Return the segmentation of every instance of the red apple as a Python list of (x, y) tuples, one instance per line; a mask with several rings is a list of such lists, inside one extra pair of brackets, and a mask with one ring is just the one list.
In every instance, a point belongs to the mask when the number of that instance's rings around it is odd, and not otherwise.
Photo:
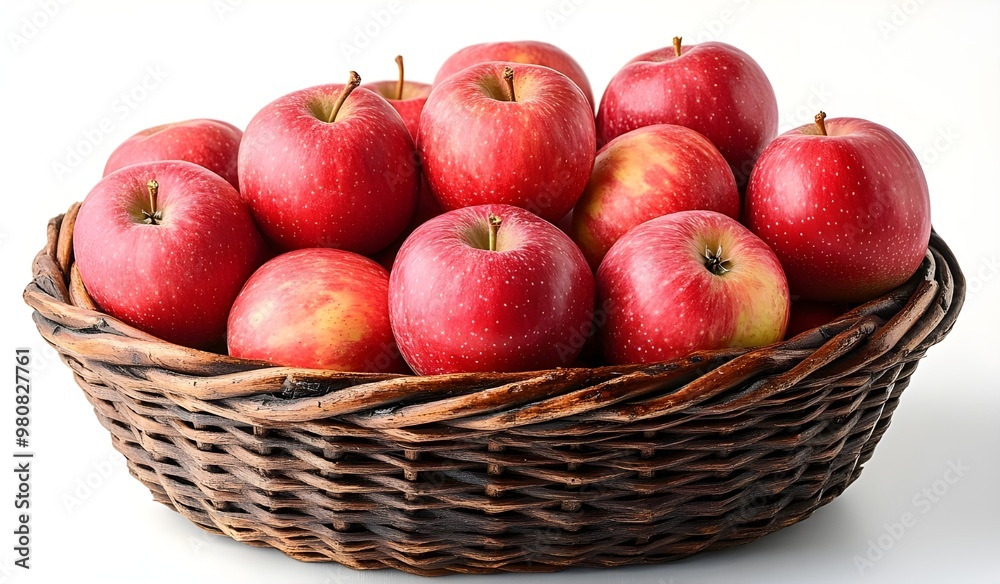
[(571, 365), (581, 350), (583, 336), (590, 327), (594, 297), (593, 277), (580, 251), (561, 230), (525, 210), (507, 205), (485, 205), (457, 209), (434, 218), (417, 229), (402, 246), (390, 276), (389, 299), (392, 328), (402, 354), (412, 369), (422, 375), (454, 372), (538, 370)]
[(402, 233), (415, 209), (419, 179), (413, 142), (400, 115), (385, 100), (370, 90), (357, 88), (361, 79), (352, 71), (351, 81), (346, 85), (322, 85), (290, 93), (265, 106), (247, 125), (239, 154), (240, 191), (265, 235), (282, 250), (316, 247), (334, 247), (369, 255), (383, 249)]
[(732, 172), (717, 148), (701, 134), (683, 126), (658, 124), (640, 128), (619, 136), (607, 144), (598, 152), (590, 179), (584, 192), (573, 211), (572, 235), (595, 272), (610, 247), (630, 229), (652, 218), (679, 211), (700, 209), (716, 211), (739, 220), (740, 199)]
[(226, 122), (212, 119), (192, 119), (163, 125), (142, 130), (121, 143), (111, 154), (104, 169), (105, 176), (123, 167), (134, 164), (166, 160), (183, 160), (200, 165), (218, 174), (235, 188), (239, 188), (237, 159), (242, 133), (240, 129)]
[(405, 366), (392, 337), (388, 309), (388, 273), (374, 261), (351, 252), (326, 248), (312, 248), (288, 252), (268, 261), (251, 276), (235, 301), (229, 316), (228, 345), (231, 356), (266, 361), (279, 365), (356, 372), (404, 372)]
[(789, 339), (801, 333), (824, 325), (840, 317), (850, 310), (850, 305), (846, 303), (839, 303), (819, 302), (802, 299), (796, 299), (791, 302), (790, 316), (785, 338)]
[(83, 283), (93, 300), (109, 315), (170, 342), (196, 348), (215, 349), (224, 344), (227, 314), (242, 285), (263, 259), (264, 244), (250, 214), (234, 188), (220, 176), (200, 166), (184, 161), (163, 161), (128, 166), (103, 178), (84, 199), (74, 229), (74, 253)]
[(697, 350), (758, 346), (777, 342), (783, 338), (789, 317), (789, 294), (786, 280), (777, 258), (767, 245), (734, 219), (713, 211), (695, 210), (675, 213), (650, 220), (634, 228), (616, 242), (603, 261), (596, 276), (598, 300), (606, 309), (607, 320), (601, 330), (599, 340), (603, 355), (610, 364), (651, 363), (681, 357)]
[[(398, 79), (394, 81), (384, 81), (368, 83), (361, 86), (370, 89), (385, 98), (401, 116), (414, 142), (417, 140), (420, 116), (427, 98), (432, 88), (430, 84), (405, 80), (402, 56), (396, 56), (396, 61), (399, 73)], [(425, 180), (421, 177), (416, 209), (407, 226), (394, 242), (372, 257), (387, 269), (391, 269), (395, 256), (406, 237), (419, 225), (442, 212)]]
[(627, 132), (646, 125), (665, 123), (686, 126), (703, 134), (716, 145), (731, 167), (738, 185), (744, 185), (754, 163), (765, 146), (776, 136), (778, 127), (778, 108), (773, 88), (760, 66), (747, 54), (733, 46), (718, 41), (682, 46), (680, 37), (674, 37), (674, 46), (659, 49), (634, 57), (614, 76), (603, 94), (597, 118), (598, 145), (602, 145)]
[(396, 61), (399, 73), (398, 80), (373, 82), (362, 84), (361, 87), (372, 90), (384, 98), (401, 116), (413, 140), (416, 141), (421, 111), (432, 88), (430, 84), (405, 80), (402, 56), (396, 56)]
[(747, 190), (745, 220), (748, 226), (774, 250), (784, 266), (792, 293), (812, 300), (846, 302), (863, 302), (886, 292), (905, 282), (919, 268), (927, 249), (931, 229), (930, 206), (927, 183), (915, 154), (898, 135), (881, 125), (856, 118), (826, 119), (822, 111), (815, 122), (786, 132), (769, 145), (755, 167)]
[(567, 76), (580, 88), (590, 105), (591, 113), (594, 107), (594, 100), (592, 90), (586, 74), (576, 60), (563, 50), (551, 44), (537, 41), (514, 41), (510, 42), (493, 42), (477, 44), (465, 47), (449, 57), (440, 68), (434, 80), (434, 86), (438, 85), (451, 75), (470, 66), (492, 61), (499, 61), (546, 66)]
[(546, 67), (511, 63), (493, 62), (472, 66), (452, 75), (434, 88), (421, 115), (418, 148), (424, 174), (437, 201), (446, 210), (485, 204), (507, 204), (525, 208), (552, 222), (558, 221), (574, 206), (589, 178), (596, 150), (593, 117), (584, 95), (568, 78)]

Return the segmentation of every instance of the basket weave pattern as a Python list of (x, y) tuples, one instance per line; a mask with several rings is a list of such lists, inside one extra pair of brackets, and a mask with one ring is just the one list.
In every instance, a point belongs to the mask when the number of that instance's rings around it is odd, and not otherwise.
[(808, 517), (855, 481), (885, 430), (920, 358), (950, 331), (964, 300), (965, 282), (952, 253), (935, 233), (921, 269), (910, 282), (827, 325), (780, 344), (754, 350), (703, 351), (665, 364), (502, 374), (465, 374), (428, 377), (343, 373), (271, 366), (168, 344), (97, 311), (72, 264), (72, 231), (79, 204), (49, 222), (47, 244), (34, 259), (33, 277), (24, 294), (40, 334), (60, 352), (134, 476), (161, 502), (205, 529), (253, 545), (270, 546), (303, 561), (333, 561), (359, 569), (392, 568), (429, 576), (458, 572), (549, 571), (570, 567), (657, 563), (748, 542)]

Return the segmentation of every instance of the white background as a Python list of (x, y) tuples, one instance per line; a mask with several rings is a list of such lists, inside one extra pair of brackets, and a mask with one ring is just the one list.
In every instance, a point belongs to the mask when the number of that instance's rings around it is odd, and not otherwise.
[[(353, 68), (367, 81), (395, 77), (394, 55), (404, 53), (411, 79), (429, 81), (446, 56), (469, 43), (535, 38), (562, 46), (583, 65), (598, 96), (617, 69), (636, 54), (668, 44), (675, 34), (689, 41), (719, 39), (748, 51), (766, 71), (777, 93), (782, 131), (808, 121), (819, 108), (833, 117), (856, 116), (882, 123), (899, 133), (921, 157), (930, 184), (934, 225), (955, 250), (971, 283), (967, 304), (951, 335), (922, 361), (885, 437), (857, 483), (810, 519), (745, 546), (666, 565), (530, 576), (452, 577), (449, 582), (557, 582), (679, 584), (707, 582), (1000, 582), (1000, 470), (1000, 398), (997, 329), (1000, 318), (1000, 237), (998, 104), (1000, 92), (1000, 9), (997, 2), (892, 0), (819, 3), (736, 0), (646, 2), (559, 0), (450, 3), (404, 0), (386, 23), (388, 0), (370, 2), (238, 1), (160, 2), (23, 0), (2, 2), (0, 62), (0, 171), (3, 339), (0, 361), (12, 370), (14, 347), (34, 348), (32, 435), (32, 570), (13, 567), (14, 475), (3, 472), (0, 490), (0, 582), (55, 582), (66, 581), (376, 583), (418, 582), (419, 578), (391, 571), (357, 572), (333, 565), (308, 564), (206, 533), (152, 500), (145, 488), (128, 474), (67, 369), (42, 342), (21, 299), (34, 253), (43, 246), (46, 221), (83, 197), (100, 177), (106, 157), (118, 143), (142, 128), (192, 117), (215, 117), (244, 126), (261, 106), (284, 93), (318, 83), (342, 83)], [(0, 434), (0, 452), (13, 453), (13, 381), (10, 376)], [(891, 527), (907, 511), (917, 522), (893, 539)], [(61, 176), (53, 169), (76, 148), (83, 156)], [(950, 462), (969, 468), (954, 484), (943, 483)], [(931, 505), (922, 504), (922, 490), (936, 488), (941, 495)], [(875, 561), (862, 571), (855, 561), (871, 553)], [(124, 92), (143, 97), (131, 106), (120, 100)], [(96, 146), (79, 146), (89, 133)], [(345, 56), (345, 43), (357, 45)]]

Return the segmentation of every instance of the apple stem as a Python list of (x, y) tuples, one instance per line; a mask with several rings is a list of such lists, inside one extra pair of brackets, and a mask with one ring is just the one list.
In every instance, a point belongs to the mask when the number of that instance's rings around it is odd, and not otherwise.
[(814, 118), (814, 120), (820, 135), (827, 136), (827, 132), (825, 124), (826, 112), (820, 111)]
[(510, 101), (516, 101), (514, 89), (513, 76), (513, 69), (509, 66), (505, 66), (503, 73), (503, 77), (507, 84)]
[(150, 203), (150, 211), (143, 210), (143, 214), (146, 218), (144, 222), (147, 224), (158, 225), (162, 217), (161, 212), (157, 209), (156, 200), (158, 192), (158, 182), (154, 179), (150, 179), (147, 183), (147, 187)]
[(674, 36), (672, 40), (676, 58), (681, 56), (681, 47), (682, 37)]
[(723, 251), (721, 245), (719, 245), (714, 253), (706, 245), (705, 254), (706, 261), (705, 264), (707, 269), (714, 274), (721, 277), (731, 269), (726, 265), (730, 263), (730, 260), (723, 258)]
[(328, 124), (334, 122), (342, 106), (352, 91), (360, 85), (361, 79), (357, 72), (353, 71), (350, 71), (349, 76), (349, 80), (338, 97), (332, 108), (327, 120)]
[(497, 235), (499, 228), (502, 222), (501, 218), (491, 213), (488, 215), (489, 227), (489, 251), (496, 251)]
[(395, 61), (398, 67), (398, 81), (396, 95), (396, 100), (401, 100), (403, 95), (404, 81), (404, 71), (403, 58), (400, 54), (395, 57)]

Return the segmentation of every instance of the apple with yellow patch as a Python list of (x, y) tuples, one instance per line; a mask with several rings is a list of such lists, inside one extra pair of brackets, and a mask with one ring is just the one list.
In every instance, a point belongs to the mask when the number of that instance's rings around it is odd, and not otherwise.
[(583, 252), (593, 270), (597, 270), (604, 256), (616, 241), (632, 228), (648, 220), (674, 212), (699, 209), (715, 211), (735, 219), (739, 219), (740, 199), (733, 173), (719, 150), (702, 134), (683, 126), (668, 124), (659, 124), (640, 128), (617, 137), (607, 144), (598, 152), (589, 181), (573, 212), (571, 236)]
[(310, 248), (285, 253), (267, 262), (253, 274), (237, 297), (229, 314), (227, 337), (230, 356), (266, 361), (277, 365), (356, 372), (406, 372), (406, 366), (396, 347), (389, 321), (388, 298), (389, 273), (374, 261), (354, 253), (330, 248)]
[(776, 255), (764, 242), (734, 219), (713, 211), (695, 210), (675, 213), (656, 218), (637, 226), (616, 242), (603, 261), (596, 276), (598, 303), (606, 308), (607, 319), (600, 331), (599, 344), (608, 364), (651, 363), (682, 357), (695, 351), (736, 347), (753, 347), (775, 343), (783, 338), (788, 324), (790, 300), (787, 280)]

